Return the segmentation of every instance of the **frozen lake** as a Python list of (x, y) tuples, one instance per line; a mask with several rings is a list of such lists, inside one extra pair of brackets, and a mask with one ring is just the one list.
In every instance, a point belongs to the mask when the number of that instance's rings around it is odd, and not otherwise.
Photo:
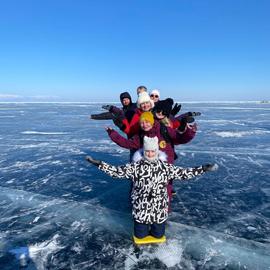
[(131, 239), (132, 233), (132, 222), (128, 197), (130, 185), (129, 181), (117, 181), (99, 171), (85, 161), (85, 156), (89, 154), (98, 159), (117, 165), (126, 163), (129, 158), (129, 152), (110, 141), (103, 127), (114, 125), (109, 121), (96, 121), (88, 119), (90, 114), (101, 112), (101, 104), (73, 103), (57, 103), (53, 104), (39, 103), (0, 103), (0, 270), (18, 270), (20, 254), (25, 254), (29, 261), (26, 269), (223, 269), (270, 269), (270, 104), (248, 103), (183, 103), (182, 111), (198, 111), (202, 114), (197, 120), (199, 130), (195, 138), (189, 144), (177, 146), (176, 151), (179, 157), (175, 164), (185, 167), (215, 162), (220, 166), (217, 172), (206, 174), (192, 181), (175, 182), (174, 187), (177, 192), (173, 199), (172, 208), (167, 227), (167, 243), (157, 246), (135, 247)]

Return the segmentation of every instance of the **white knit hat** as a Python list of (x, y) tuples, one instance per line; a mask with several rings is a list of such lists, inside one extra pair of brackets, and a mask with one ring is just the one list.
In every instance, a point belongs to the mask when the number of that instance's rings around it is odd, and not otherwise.
[(153, 109), (154, 104), (153, 103), (153, 102), (150, 97), (148, 93), (147, 92), (143, 92), (139, 94), (137, 101), (137, 107), (140, 108), (140, 106), (142, 103), (149, 102), (151, 103)]
[[(146, 160), (153, 161), (158, 159), (159, 148), (158, 139), (158, 137), (157, 136), (153, 137), (150, 137), (144, 136), (143, 141), (144, 156)], [(154, 157), (150, 158), (145, 155), (145, 151), (148, 151), (146, 150), (151, 150), (156, 152), (156, 155)]]
[(158, 95), (156, 96), (160, 97), (160, 93), (158, 89), (153, 89), (150, 94), (151, 95)]

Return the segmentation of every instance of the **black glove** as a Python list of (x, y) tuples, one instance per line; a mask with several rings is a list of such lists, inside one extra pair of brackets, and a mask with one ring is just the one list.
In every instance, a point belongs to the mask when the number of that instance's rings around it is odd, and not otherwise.
[(192, 115), (189, 116), (197, 117), (195, 116), (200, 116), (202, 114), (199, 112), (188, 112)]
[(171, 111), (171, 115), (176, 116), (174, 115), (178, 115), (177, 114), (181, 109), (181, 104), (175, 103), (175, 104), (172, 110)]
[(178, 129), (180, 132), (184, 132), (186, 128), (187, 124), (187, 118), (182, 118), (180, 121), (180, 127), (179, 125)]
[(109, 111), (110, 113), (112, 111), (113, 107), (112, 105), (103, 105), (102, 108)]
[(184, 120), (182, 119), (186, 119), (187, 124), (188, 123), (192, 123), (196, 120), (194, 118), (195, 116), (199, 116), (202, 114), (199, 112), (188, 112), (180, 116), (180, 122)]
[(96, 166), (98, 166), (102, 163), (101, 162), (100, 160), (96, 160), (94, 159), (90, 156), (86, 156), (86, 160), (90, 163), (91, 163)]
[(218, 169), (218, 165), (216, 164), (206, 164), (202, 166), (203, 171), (207, 172), (210, 171), (216, 171)]

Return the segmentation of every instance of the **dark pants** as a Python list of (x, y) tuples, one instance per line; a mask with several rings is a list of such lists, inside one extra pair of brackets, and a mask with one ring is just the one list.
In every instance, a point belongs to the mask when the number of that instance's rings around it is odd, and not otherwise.
[(165, 222), (164, 222), (160, 224), (155, 223), (153, 224), (145, 224), (134, 221), (134, 236), (138, 238), (143, 238), (149, 235), (150, 235), (157, 238), (161, 238), (165, 233)]

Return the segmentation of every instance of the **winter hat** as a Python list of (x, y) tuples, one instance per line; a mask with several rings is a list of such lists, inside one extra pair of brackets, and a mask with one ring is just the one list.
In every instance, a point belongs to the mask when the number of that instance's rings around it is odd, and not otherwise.
[(169, 98), (166, 98), (168, 99), (158, 101), (155, 106), (155, 108), (154, 108), (156, 112), (162, 112), (163, 114), (164, 115), (168, 117), (171, 113), (173, 103), (173, 99)]
[(139, 121), (142, 122), (142, 121), (146, 121), (150, 123), (152, 126), (154, 123), (154, 117), (152, 113), (153, 112), (143, 112), (140, 116), (140, 117)]
[(146, 92), (141, 92), (143, 93), (139, 94), (137, 101), (137, 106), (139, 109), (141, 104), (146, 102), (150, 102), (153, 108), (152, 100), (150, 98), (149, 94)]
[(155, 89), (151, 91), (150, 96), (153, 95), (158, 95), (156, 96), (160, 97), (160, 94), (159, 90)]
[(128, 92), (124, 92), (120, 94), (120, 101), (122, 102), (123, 99), (126, 98), (130, 99), (131, 103), (132, 101), (130, 94)]
[[(150, 137), (144, 136), (143, 141), (144, 156), (146, 160), (153, 161), (158, 159), (158, 153), (159, 151), (158, 138), (157, 136), (153, 137)], [(151, 150), (156, 152), (155, 156), (151, 158), (150, 158), (145, 155), (145, 151), (148, 151), (146, 150)]]
[(138, 95), (142, 92), (140, 91), (144, 92), (147, 92), (147, 88), (145, 86), (141, 85), (142, 86), (137, 87), (137, 93)]

